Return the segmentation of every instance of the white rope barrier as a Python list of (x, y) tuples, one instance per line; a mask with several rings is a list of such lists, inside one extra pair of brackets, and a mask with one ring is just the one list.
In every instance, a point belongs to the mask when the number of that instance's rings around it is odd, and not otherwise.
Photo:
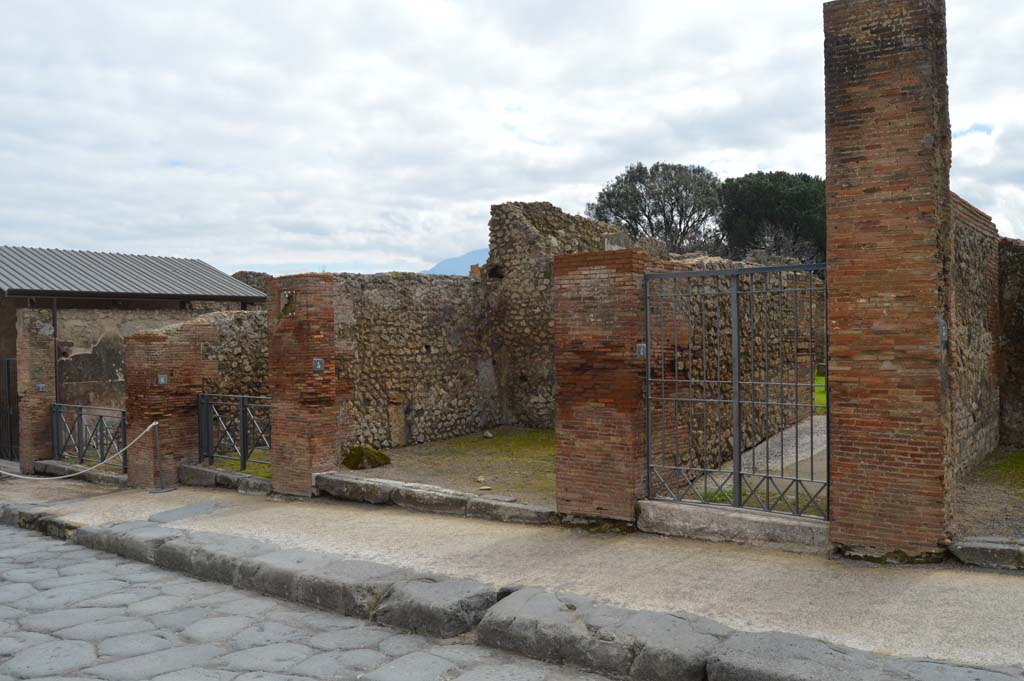
[(0, 471), (0, 479), (11, 478), (35, 482), (56, 481), (71, 478), (87, 473), (100, 467), (108, 464), (113, 460), (120, 458), (131, 447), (148, 432), (159, 425), (159, 421), (154, 421), (129, 443), (123, 448), (95, 465), (80, 471), (66, 475), (51, 477), (44, 477), (26, 476)]

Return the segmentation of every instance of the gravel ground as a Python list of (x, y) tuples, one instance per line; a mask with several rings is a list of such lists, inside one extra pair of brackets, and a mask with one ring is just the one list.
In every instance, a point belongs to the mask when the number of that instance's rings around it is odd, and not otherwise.
[(1000, 450), (988, 457), (962, 481), (958, 493), (958, 520), (960, 524), (960, 534), (964, 536), (1009, 537), (1020, 539), (1024, 538), (1024, 450)]
[(17, 529), (0, 528), (0, 680), (39, 678), (87, 678), (114, 681), (299, 681), (313, 679), (362, 679), (376, 681), (602, 681), (602, 677), (584, 674), (476, 646), (468, 639), (431, 640), (355, 619), (306, 608), (219, 584), (209, 583)]

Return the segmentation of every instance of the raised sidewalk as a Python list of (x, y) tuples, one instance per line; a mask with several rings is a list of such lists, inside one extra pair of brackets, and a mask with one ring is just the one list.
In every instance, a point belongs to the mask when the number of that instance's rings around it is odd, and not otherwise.
[[(979, 666), (1022, 665), (1018, 633), (1024, 630), (1024, 583), (1019, 576), (945, 566), (885, 567), (752, 548), (711, 544), (637, 534), (595, 535), (558, 527), (514, 525), (328, 501), (286, 502), (221, 490), (182, 489), (163, 495), (130, 490), (110, 492), (86, 483), (30, 483), (0, 482), (0, 499), (24, 502), (49, 501), (44, 513), (64, 524), (94, 526), (148, 519), (154, 514), (200, 503), (212, 503), (202, 515), (168, 514), (162, 528), (220, 533), (273, 543), (278, 547), (336, 554), (346, 559), (367, 560), (410, 571), (478, 581), (493, 588), (516, 584), (549, 592), (571, 592), (584, 601), (632, 609), (690, 613), (716, 620), (723, 628), (752, 632), (781, 631), (880, 653), (941, 659)], [(746, 640), (744, 656), (764, 659), (761, 648), (788, 650), (795, 660), (815, 646), (827, 657), (847, 660), (847, 653), (829, 653), (831, 647), (797, 638), (790, 641), (729, 636), (730, 646)], [(517, 600), (504, 599), (495, 609), (512, 607)]]

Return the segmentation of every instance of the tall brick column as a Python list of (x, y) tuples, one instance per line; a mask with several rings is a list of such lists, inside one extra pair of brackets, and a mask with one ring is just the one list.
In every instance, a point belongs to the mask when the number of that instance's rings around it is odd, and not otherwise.
[(637, 345), (645, 336), (643, 277), (647, 260), (645, 253), (632, 249), (555, 256), (554, 299), (556, 398), (556, 458), (557, 504), (559, 512), (631, 521), (635, 518), (636, 502), (644, 496), (645, 465), (644, 444), (646, 422), (643, 392), (644, 361), (637, 353)]
[(852, 553), (877, 557), (926, 559), (941, 552), (951, 522), (948, 477), (952, 458), (947, 351), (944, 332), (947, 304), (943, 265), (949, 254), (951, 226), (949, 178), (951, 140), (948, 109), (945, 17), (944, 0), (838, 0), (825, 5), (827, 181), (831, 414), (831, 537)]
[[(129, 449), (127, 461), (129, 485), (140, 487), (157, 487), (161, 479), (166, 484), (177, 483), (180, 464), (198, 462), (198, 435), (197, 394), (203, 392), (206, 382), (218, 376), (218, 362), (203, 355), (204, 344), (216, 342), (218, 335), (217, 327), (208, 320), (199, 319), (151, 331), (141, 332), (125, 338), (125, 375), (127, 434), (130, 442), (154, 421), (159, 421), (160, 455), (156, 453), (156, 441), (151, 430)], [(166, 377), (166, 383), (161, 383), (159, 376)]]
[[(304, 496), (312, 495), (314, 474), (334, 469), (339, 439), (340, 412), (336, 368), (336, 349), (334, 325), (335, 277), (325, 274), (308, 274), (271, 279), (268, 284), (269, 382), (272, 405), (272, 441), (271, 454), (274, 492)], [(323, 360), (323, 368), (314, 367), (314, 360)]]

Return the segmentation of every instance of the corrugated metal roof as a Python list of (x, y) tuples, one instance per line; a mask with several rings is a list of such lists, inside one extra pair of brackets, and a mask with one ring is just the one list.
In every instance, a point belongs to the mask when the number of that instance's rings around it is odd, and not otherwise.
[(9, 296), (119, 298), (263, 302), (266, 295), (200, 260), (71, 250), (0, 246), (0, 293)]

